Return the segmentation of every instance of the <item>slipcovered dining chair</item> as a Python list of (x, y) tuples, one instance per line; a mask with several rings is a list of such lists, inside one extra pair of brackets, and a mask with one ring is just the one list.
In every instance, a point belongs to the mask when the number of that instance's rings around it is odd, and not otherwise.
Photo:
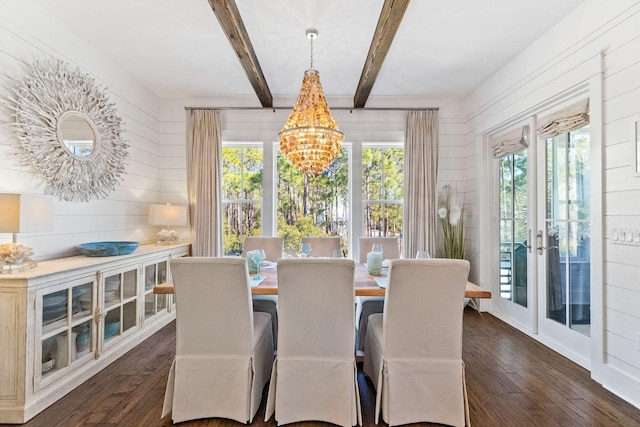
[(374, 244), (381, 244), (383, 249), (383, 259), (396, 259), (400, 258), (399, 241), (398, 237), (360, 237), (358, 242), (359, 250), (359, 254), (358, 258), (360, 264), (366, 263), (367, 255), (371, 250)]
[(465, 289), (470, 264), (465, 260), (441, 259), (406, 259), (391, 261), (385, 302), (384, 313), (370, 315), (366, 340), (363, 366), (364, 372), (372, 381), (376, 389), (375, 423), (377, 423), (381, 411), (384, 421), (391, 425), (423, 422), (438, 423), (457, 426), (469, 425), (468, 410), (462, 353), (462, 327)]
[(176, 354), (170, 370), (166, 388), (162, 417), (170, 413), (174, 423), (200, 418), (219, 417), (232, 419), (242, 423), (248, 423), (252, 421), (260, 405), (264, 387), (269, 380), (274, 357), (273, 341), (270, 315), (263, 313), (254, 313), (251, 308), (251, 296), (245, 259), (240, 258), (178, 258), (170, 261), (177, 307), (176, 332)]
[[(382, 312), (384, 304), (384, 297), (358, 297), (356, 300), (356, 319), (358, 331), (357, 338), (357, 351), (363, 351), (365, 341), (368, 319), (369, 315)], [(371, 251), (373, 244), (381, 244), (383, 248), (383, 259), (396, 259), (400, 258), (399, 243), (398, 237), (361, 237), (359, 240), (359, 260), (360, 264), (366, 263), (367, 253)]]
[(244, 242), (242, 256), (244, 256), (249, 251), (257, 249), (263, 249), (265, 252), (265, 260), (275, 262), (282, 257), (284, 246), (284, 238), (280, 237), (247, 236)]
[[(265, 261), (276, 262), (282, 257), (284, 246), (284, 238), (280, 237), (246, 236), (243, 247), (242, 257), (246, 257), (246, 252), (262, 248), (265, 252)], [(267, 313), (271, 315), (272, 323), (272, 330), (274, 342), (277, 346), (278, 322), (278, 314), (277, 310), (278, 300), (277, 296), (271, 295), (256, 295), (252, 297), (254, 311)]]
[(265, 415), (265, 422), (274, 414), (278, 425), (301, 421), (322, 421), (344, 426), (361, 425), (361, 416), (354, 348), (355, 335), (353, 305), (354, 293), (354, 261), (346, 259), (282, 259), (278, 266), (278, 280), (280, 328), (277, 358), (274, 362)]
[(335, 250), (340, 250), (340, 237), (302, 237), (301, 243), (309, 243), (311, 246), (311, 252), (310, 256), (315, 257), (332, 257)]

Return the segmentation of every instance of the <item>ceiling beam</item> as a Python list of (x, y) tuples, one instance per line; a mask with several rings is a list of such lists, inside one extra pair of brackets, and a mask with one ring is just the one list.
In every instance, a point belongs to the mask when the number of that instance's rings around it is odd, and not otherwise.
[(208, 0), (210, 5), (240, 62), (251, 84), (263, 107), (273, 107), (273, 99), (271, 93), (256, 56), (250, 40), (236, 4), (234, 0)]
[(410, 0), (385, 0), (382, 9), (372, 41), (354, 97), (354, 108), (364, 108), (382, 65), (392, 43), (401, 22)]

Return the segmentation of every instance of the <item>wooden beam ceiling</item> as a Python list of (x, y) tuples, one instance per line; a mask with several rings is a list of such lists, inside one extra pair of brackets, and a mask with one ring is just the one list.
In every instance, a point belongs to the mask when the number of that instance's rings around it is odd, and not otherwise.
[(263, 107), (273, 107), (273, 98), (259, 63), (236, 4), (234, 0), (209, 0), (210, 5), (229, 41), (240, 61), (251, 84)]
[[(263, 107), (273, 107), (273, 98), (259, 63), (236, 4), (234, 0), (208, 0), (210, 5), (230, 43), (240, 61), (251, 84)], [(394, 39), (410, 0), (385, 0), (356, 91), (354, 98), (354, 108), (364, 108), (386, 56)]]
[(385, 0), (365, 63), (356, 91), (354, 98), (354, 108), (364, 108), (379, 72), (401, 22), (410, 0)]

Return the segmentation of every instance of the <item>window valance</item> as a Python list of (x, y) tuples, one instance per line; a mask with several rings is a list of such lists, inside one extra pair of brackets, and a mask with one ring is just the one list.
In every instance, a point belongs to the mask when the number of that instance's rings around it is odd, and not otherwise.
[(492, 146), (493, 156), (495, 158), (499, 158), (522, 151), (528, 147), (529, 127), (526, 125), (511, 132), (496, 138)]
[(587, 99), (582, 101), (553, 114), (539, 119), (537, 130), (538, 137), (542, 139), (552, 138), (559, 134), (572, 131), (583, 127), (589, 123), (589, 100)]

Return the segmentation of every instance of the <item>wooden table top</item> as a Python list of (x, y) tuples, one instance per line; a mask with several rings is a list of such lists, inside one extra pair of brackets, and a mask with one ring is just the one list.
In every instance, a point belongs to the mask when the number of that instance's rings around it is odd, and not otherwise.
[[(356, 296), (385, 296), (385, 288), (381, 288), (375, 281), (374, 277), (369, 274), (365, 266), (361, 264), (356, 264), (354, 277), (355, 293)], [(262, 269), (260, 274), (267, 278), (259, 285), (251, 289), (253, 295), (277, 295), (277, 272), (275, 268), (270, 269)], [(491, 298), (491, 292), (467, 280), (465, 294), (465, 298)], [(154, 294), (173, 294), (174, 290), (172, 282), (167, 282), (154, 287)], [(387, 272), (384, 268), (380, 277), (386, 277)], [(249, 276), (254, 277), (255, 273)]]

